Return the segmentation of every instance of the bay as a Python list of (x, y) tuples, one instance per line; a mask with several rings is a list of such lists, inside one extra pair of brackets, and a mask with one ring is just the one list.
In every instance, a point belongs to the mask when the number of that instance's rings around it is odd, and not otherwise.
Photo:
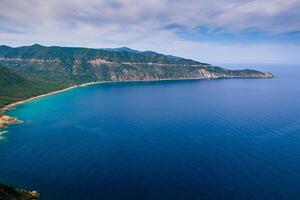
[[(275, 77), (271, 79), (234, 79), (117, 83), (100, 84), (76, 89), (32, 101), (18, 106), (7, 113), (24, 121), (21, 125), (9, 126), (0, 143), (0, 182), (22, 188), (39, 190), (42, 200), (113, 199), (230, 199), (299, 199), (300, 195), (300, 65), (242, 65), (245, 68), (255, 68), (273, 73)], [(234, 68), (241, 65), (228, 65)]]

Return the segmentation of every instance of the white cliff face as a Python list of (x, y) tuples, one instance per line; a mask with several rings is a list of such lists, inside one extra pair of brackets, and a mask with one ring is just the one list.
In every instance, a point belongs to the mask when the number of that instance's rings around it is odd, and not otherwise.
[(0, 61), (6, 63), (4, 62), (18, 64), (22, 64), (26, 63), (30, 65), (43, 65), (47, 64), (48, 65), (61, 64), (61, 61), (58, 59), (30, 59), (14, 58), (6, 58), (0, 57)]
[(216, 74), (208, 71), (207, 69), (200, 69), (198, 70), (199, 74), (198, 77), (202, 77), (205, 78), (203, 77), (208, 78), (219, 78), (223, 76), (221, 76)]
[(94, 60), (90, 60), (87, 62), (93, 65), (100, 65), (105, 64), (109, 64), (112, 62), (107, 61), (104, 59), (92, 59)]
[[(120, 64), (112, 63), (106, 64), (94, 64), (92, 65), (96, 75), (100, 80), (122, 81), (135, 80), (171, 80), (194, 79), (201, 79), (205, 78), (209, 79), (224, 78), (271, 78), (273, 74), (266, 74), (259, 72), (251, 70), (241, 70), (237, 71), (233, 70), (228, 70), (221, 68), (208, 67), (200, 66), (183, 66), (179, 65), (175, 66), (149, 65), (146, 62), (144, 65), (138, 64), (130, 64), (126, 63)], [(102, 75), (105, 74), (105, 76)]]
[[(53, 79), (61, 83), (68, 82), (69, 84), (90, 82), (97, 81), (118, 81), (141, 80), (166, 80), (199, 79), (208, 78), (206, 79), (225, 78), (273, 78), (272, 74), (266, 74), (251, 70), (228, 70), (206, 64), (188, 64), (141, 62), (117, 62), (109, 61), (103, 58), (96, 57), (92, 59), (85, 60), (84, 58), (73, 58), (65, 60), (63, 59), (32, 59), (10, 58), (6, 58), (0, 57), (0, 62), (3, 62), (7, 65), (17, 69), (17, 71), (30, 75), (34, 74), (43, 78), (51, 82)], [(51, 76), (45, 75), (50, 73)]]
[(266, 74), (252, 70), (229, 70), (192, 60), (183, 58), (165, 55), (153, 52), (146, 52), (119, 50), (121, 51), (84, 48), (60, 47), (55, 46), (48, 47), (37, 45), (16, 48), (0, 45), (0, 63), (14, 70), (19, 73), (30, 77), (37, 78), (50, 83), (54, 83), (66, 86), (91, 82), (96, 81), (115, 81), (138, 80), (165, 80), (188, 79), (198, 79), (207, 78), (211, 79), (218, 78), (271, 78), (272, 74)]

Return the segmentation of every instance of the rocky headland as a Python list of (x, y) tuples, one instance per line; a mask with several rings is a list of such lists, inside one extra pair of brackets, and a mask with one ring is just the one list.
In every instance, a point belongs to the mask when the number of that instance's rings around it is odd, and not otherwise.
[[(107, 82), (146, 81), (179, 80), (213, 79), (224, 78), (273, 78), (272, 74), (249, 69), (239, 70), (232, 70), (189, 59), (166, 55), (150, 51), (137, 51), (126, 48), (114, 49), (100, 49), (61, 47), (47, 47), (36, 44), (37, 45), (19, 47), (15, 48), (2, 45), (0, 48), (0, 137), (2, 129), (11, 124), (18, 124), (22, 122), (16, 118), (5, 115), (5, 111), (19, 104), (49, 95), (69, 90), (79, 86), (84, 86), (92, 84)], [(0, 183), (0, 200), (33, 200), (39, 198), (39, 193), (35, 191), (28, 191), (7, 186)]]
[(22, 122), (16, 118), (5, 115), (1, 115), (0, 113), (0, 129), (3, 128), (4, 128), (8, 125), (13, 124), (18, 124)]

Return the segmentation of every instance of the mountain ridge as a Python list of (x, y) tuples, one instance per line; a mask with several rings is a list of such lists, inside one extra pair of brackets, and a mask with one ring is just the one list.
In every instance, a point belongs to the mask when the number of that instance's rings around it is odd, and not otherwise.
[(0, 108), (8, 104), (19, 101), (39, 95), (60, 89), (63, 87), (54, 83), (49, 83), (42, 80), (37, 79), (28, 77), (14, 71), (0, 64), (0, 86), (1, 84), (0, 91)]
[[(15, 47), (11, 47), (3, 45), (0, 46), (0, 70), (2, 74), (8, 73), (10, 76), (2, 78), (0, 97), (0, 107), (11, 103), (38, 95), (73, 86), (92, 82), (115, 81), (143, 81), (166, 80), (210, 79), (221, 78), (272, 78), (272, 74), (249, 69), (243, 70), (231, 70), (192, 60), (168, 55), (165, 55), (150, 51), (139, 51), (123, 47), (115, 49), (98, 49), (79, 47), (64, 47), (54, 46), (48, 47), (37, 44), (29, 46)], [(18, 87), (7, 83), (17, 78)]]

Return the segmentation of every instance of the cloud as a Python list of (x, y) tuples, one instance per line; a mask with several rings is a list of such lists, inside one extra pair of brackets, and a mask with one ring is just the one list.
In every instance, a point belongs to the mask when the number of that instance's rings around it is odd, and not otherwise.
[[(251, 0), (229, 0), (191, 0), (187, 1), (179, 0), (154, 0), (150, 1), (130, 0), (114, 0), (110, 1), (104, 0), (88, 0), (84, 1), (78, 0), (50, 0), (46, 1), (32, 0), (19, 1), (1, 0), (0, 14), (1, 18), (9, 22), (14, 26), (19, 26), (25, 29), (34, 26), (44, 26), (48, 24), (57, 25), (68, 27), (71, 25), (75, 27), (82, 22), (101, 27), (109, 24), (113, 24), (123, 28), (127, 26), (138, 26), (146, 24), (151, 28), (160, 28), (166, 25), (176, 23), (191, 28), (204, 26), (213, 28), (220, 27), (224, 29), (241, 31), (250, 28), (255, 28), (261, 31), (266, 31), (280, 33), (294, 31), (300, 29), (300, 15), (298, 11), (300, 7), (300, 2), (297, 0)], [(285, 29), (282, 29), (282, 17), (289, 17), (284, 25)]]
[(222, 13), (218, 15), (217, 19), (225, 26), (229, 26), (233, 29), (242, 31), (250, 28), (258, 31), (265, 32), (272, 34), (280, 34), (300, 30), (300, 15), (298, 11), (300, 7), (300, 2), (297, 0), (268, 0), (264, 1), (258, 0), (254, 0), (246, 3), (228, 6)]
[[(299, 36), (300, 28), (300, 2), (296, 0), (191, 0), (109, 0), (49, 0), (45, 1), (35, 0), (14, 1), (8, 0), (0, 0), (0, 43), (12, 45), (22, 45), (36, 43), (41, 43), (47, 45), (56, 45), (102, 47), (132, 46), (130, 47), (158, 50), (165, 52), (182, 54), (185, 56), (194, 58), (193, 52), (188, 55), (177, 48), (186, 49), (190, 48), (201, 49), (210, 49), (211, 54), (225, 48), (237, 51), (237, 47), (252, 37), (261, 36), (255, 45), (272, 47), (278, 49), (290, 46), (292, 50), (299, 47), (294, 41)], [(285, 44), (264, 43), (270, 37), (279, 39), (276, 43), (284, 41)], [(202, 51), (202, 55), (206, 55), (204, 59), (211, 60), (210, 56)], [(249, 50), (248, 53), (244, 50), (245, 55), (250, 53), (251, 47), (243, 47)], [(291, 57), (287, 55), (286, 60)], [(291, 37), (291, 33), (296, 33)], [(219, 56), (220, 60), (224, 56)]]

